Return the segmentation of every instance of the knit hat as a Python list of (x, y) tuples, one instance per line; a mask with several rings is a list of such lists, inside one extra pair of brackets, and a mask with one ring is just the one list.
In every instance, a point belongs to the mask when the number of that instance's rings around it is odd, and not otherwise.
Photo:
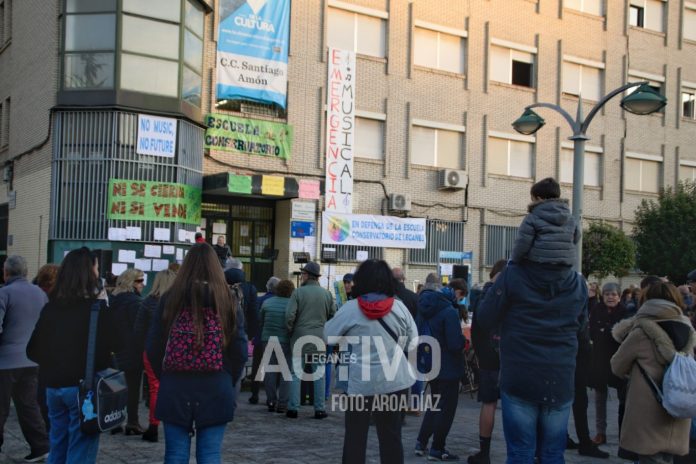
[(347, 273), (342, 277), (343, 282), (353, 282), (354, 278), (354, 274), (352, 273)]
[(618, 294), (620, 293), (620, 288), (618, 284), (613, 282), (609, 282), (609, 283), (604, 284), (602, 288), (602, 294), (609, 292), (614, 292)]

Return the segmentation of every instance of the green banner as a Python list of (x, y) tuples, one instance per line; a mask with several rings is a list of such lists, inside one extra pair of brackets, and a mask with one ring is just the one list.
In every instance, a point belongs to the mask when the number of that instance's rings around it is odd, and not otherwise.
[(233, 193), (252, 194), (252, 177), (248, 175), (240, 175), (228, 174), (228, 191)]
[(151, 221), (161, 221), (185, 223), (199, 225), (201, 220), (201, 189), (184, 184), (150, 181), (141, 181), (117, 179), (111, 179), (109, 183), (108, 202), (108, 219), (115, 219)]
[(290, 158), (293, 136), (292, 126), (280, 123), (238, 117), (222, 114), (211, 113), (206, 116), (205, 123), (207, 127), (205, 137), (205, 148), (256, 155), (269, 156), (286, 159)]

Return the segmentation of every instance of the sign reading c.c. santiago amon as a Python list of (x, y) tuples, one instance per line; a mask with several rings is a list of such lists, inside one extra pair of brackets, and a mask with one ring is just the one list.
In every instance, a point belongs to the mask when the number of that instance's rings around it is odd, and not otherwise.
[(220, 18), (217, 57), (217, 100), (230, 99), (244, 99), (278, 104), (282, 108), (286, 107), (287, 72), (290, 13), (290, 0), (219, 0)]

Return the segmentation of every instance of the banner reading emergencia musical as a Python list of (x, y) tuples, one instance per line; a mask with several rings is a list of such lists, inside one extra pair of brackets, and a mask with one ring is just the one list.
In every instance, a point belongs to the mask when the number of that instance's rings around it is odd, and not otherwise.
[(246, 99), (256, 101), (273, 103), (286, 108), (287, 69), (290, 11), (290, 0), (220, 0), (220, 18), (217, 57), (217, 100), (230, 99)]

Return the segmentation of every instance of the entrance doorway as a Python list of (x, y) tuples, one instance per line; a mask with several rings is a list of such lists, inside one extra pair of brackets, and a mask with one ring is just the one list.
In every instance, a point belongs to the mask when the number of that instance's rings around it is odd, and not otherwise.
[(273, 275), (273, 252), (275, 204), (271, 201), (243, 199), (234, 199), (234, 204), (229, 204), (229, 198), (223, 199), (208, 198), (204, 196), (202, 206), (202, 216), (205, 220), (205, 226), (204, 233), (206, 241), (211, 244), (217, 243), (218, 237), (223, 236), (231, 251), (232, 255), (243, 263), (243, 267), (247, 280), (253, 283), (260, 292), (265, 292), (266, 281)]

